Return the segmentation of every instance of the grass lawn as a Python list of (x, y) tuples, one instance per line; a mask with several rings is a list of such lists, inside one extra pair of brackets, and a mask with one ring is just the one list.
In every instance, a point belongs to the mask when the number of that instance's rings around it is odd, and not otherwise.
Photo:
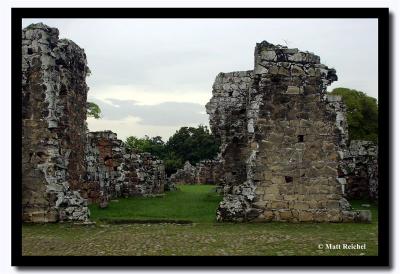
[[(135, 198), (121, 199), (117, 202), (111, 202), (108, 209), (100, 209), (95, 206), (91, 206), (92, 218), (98, 223), (94, 226), (79, 226), (71, 224), (24, 224), (22, 229), (23, 233), (23, 255), (270, 255), (274, 256), (297, 255), (377, 255), (378, 240), (377, 235), (377, 208), (373, 204), (370, 208), (373, 216), (371, 224), (330, 224), (252, 223), (246, 223), (236, 224), (215, 222), (215, 212), (220, 198), (213, 190), (213, 186), (199, 185), (181, 186), (179, 192), (167, 193), (166, 197), (150, 198)], [(162, 219), (179, 220), (191, 220), (194, 224), (109, 224), (105, 220), (158, 220)], [(366, 244), (366, 250), (337, 250), (319, 249), (318, 244), (334, 244), (355, 243)], [(362, 201), (352, 201), (353, 208), (361, 208)]]
[(209, 185), (180, 185), (178, 191), (169, 192), (163, 197), (156, 197), (152, 198), (138, 197), (125, 198), (117, 200), (119, 202), (110, 202), (108, 208), (102, 209), (95, 205), (90, 205), (91, 219), (95, 221), (102, 219), (117, 220), (130, 220), (134, 219), (147, 220), (151, 219), (162, 220), (183, 220), (192, 221), (198, 223), (209, 223), (214, 222), (216, 209), (221, 198), (215, 191), (215, 186)]

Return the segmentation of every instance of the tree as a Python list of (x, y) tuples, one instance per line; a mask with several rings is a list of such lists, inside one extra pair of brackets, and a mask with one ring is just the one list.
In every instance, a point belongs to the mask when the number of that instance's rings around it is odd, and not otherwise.
[(182, 127), (172, 136), (171, 136), (166, 144), (168, 151), (173, 151), (183, 162), (189, 161), (192, 165), (204, 159), (209, 159), (214, 158), (217, 154), (219, 150), (219, 141), (211, 134), (206, 126), (200, 125), (196, 128), (192, 127)]
[(349, 136), (350, 140), (356, 140), (356, 139), (372, 141), (377, 143), (378, 137), (378, 106), (377, 101), (375, 98), (368, 96), (364, 93), (360, 91), (355, 90), (346, 88), (336, 88), (330, 94), (342, 96), (343, 102), (345, 103), (347, 110), (347, 118), (349, 129)]
[(128, 137), (125, 143), (129, 148), (134, 149), (139, 152), (148, 152), (158, 157), (164, 161), (165, 168), (168, 175), (175, 173), (178, 169), (182, 168), (185, 162), (189, 161), (193, 164), (195, 164), (201, 160), (214, 158), (217, 154), (219, 150), (219, 143), (209, 131), (207, 127), (201, 125), (196, 128), (194, 127), (182, 127), (172, 135), (165, 144), (160, 136), (139, 138), (132, 136)]
[(87, 115), (88, 117), (92, 117), (96, 119), (99, 119), (101, 114), (101, 110), (99, 106), (96, 104), (92, 102), (87, 102), (86, 106), (87, 108)]
[(162, 139), (163, 138), (159, 136), (153, 137), (151, 138), (146, 135), (144, 138), (139, 138), (132, 136), (128, 137), (126, 140), (125, 144), (130, 148), (135, 150), (139, 152), (148, 152), (160, 158), (163, 158), (164, 154), (165, 147), (163, 146), (165, 145)]
[(179, 169), (183, 167), (184, 163), (183, 159), (176, 155), (176, 153), (172, 151), (169, 151), (164, 155), (163, 160), (164, 164), (166, 173), (169, 175), (173, 174), (174, 173)]

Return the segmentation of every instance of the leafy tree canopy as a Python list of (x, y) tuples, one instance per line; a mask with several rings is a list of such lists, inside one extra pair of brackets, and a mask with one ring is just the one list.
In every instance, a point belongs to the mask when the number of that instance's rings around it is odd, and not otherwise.
[(101, 110), (99, 106), (96, 104), (92, 102), (87, 102), (86, 107), (87, 105), (87, 115), (88, 117), (92, 117), (96, 119), (99, 119), (101, 114)]
[(147, 134), (144, 138), (139, 138), (132, 136), (128, 137), (125, 142), (128, 147), (135, 150), (139, 152), (148, 152), (152, 154), (161, 158), (164, 155), (165, 151), (165, 144), (162, 139), (162, 137), (158, 136), (150, 138)]
[(166, 145), (172, 151), (180, 158), (184, 161), (189, 161), (192, 165), (200, 161), (200, 160), (214, 158), (217, 154), (219, 150), (219, 142), (215, 138), (210, 132), (206, 126), (201, 125), (196, 128), (192, 127), (182, 127), (173, 135), (169, 139)]
[(364, 93), (360, 91), (355, 90), (346, 88), (335, 88), (330, 94), (341, 96), (347, 108), (347, 120), (349, 128), (349, 136), (350, 140), (356, 140), (356, 139), (372, 141), (377, 143), (378, 137), (378, 106), (377, 101), (375, 98), (368, 96)]
[(206, 126), (200, 125), (197, 128), (193, 127), (182, 127), (173, 134), (165, 144), (160, 136), (139, 138), (132, 136), (128, 137), (125, 142), (127, 146), (140, 152), (148, 152), (158, 157), (163, 160), (165, 165), (167, 174), (169, 175), (177, 171), (177, 169), (182, 168), (185, 162), (190, 161), (192, 165), (204, 159), (211, 159), (215, 157), (219, 150), (219, 143), (211, 133)]

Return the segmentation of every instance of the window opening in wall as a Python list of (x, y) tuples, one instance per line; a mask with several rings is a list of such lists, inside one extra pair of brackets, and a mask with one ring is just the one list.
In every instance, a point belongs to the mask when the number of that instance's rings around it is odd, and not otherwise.
[(293, 177), (289, 176), (285, 176), (285, 179), (286, 183), (292, 183), (293, 181)]

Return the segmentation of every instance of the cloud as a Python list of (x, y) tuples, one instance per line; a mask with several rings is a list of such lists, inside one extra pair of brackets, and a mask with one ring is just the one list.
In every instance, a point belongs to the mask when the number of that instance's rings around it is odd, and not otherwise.
[(99, 120), (89, 120), (89, 126), (98, 130), (112, 129), (120, 135), (133, 134), (137, 136), (172, 133), (181, 126), (208, 124), (208, 119), (204, 106), (211, 97), (212, 83), (219, 72), (250, 70), (253, 66), (254, 48), (256, 43), (265, 40), (275, 44), (286, 44), (290, 47), (311, 51), (320, 56), (323, 63), (337, 70), (339, 80), (332, 85), (330, 89), (341, 86), (361, 90), (374, 97), (378, 97), (378, 29), (377, 19), (214, 19), (67, 19), (29, 18), (22, 21), (23, 26), (36, 22), (43, 22), (50, 26), (59, 28), (60, 37), (71, 39), (85, 50), (92, 74), (87, 80), (90, 90), (88, 96), (89, 101), (97, 102), (103, 110), (103, 118)]
[(136, 84), (126, 85), (106, 85), (98, 87), (93, 87), (89, 82), (90, 89), (88, 94), (89, 100), (95, 101), (93, 100), (108, 101), (109, 99), (134, 101), (139, 105), (156, 105), (165, 102), (177, 102), (194, 103), (204, 105), (208, 102), (211, 97), (212, 83), (210, 83), (210, 87), (205, 89), (183, 88), (171, 88), (154, 86), (147, 84), (140, 85)]
[(135, 117), (138, 119), (134, 122), (141, 125), (160, 126), (182, 126), (196, 124), (208, 125), (208, 116), (205, 112), (204, 106), (199, 104), (193, 103), (171, 102), (165, 102), (154, 105), (141, 105), (133, 100), (122, 100), (111, 98), (102, 101), (98, 100), (92, 100), (99, 105), (102, 111), (102, 119), (109, 120), (122, 120), (131, 117)]
[[(117, 120), (113, 120), (105, 118), (98, 119), (90, 118), (87, 119), (89, 131), (97, 131), (110, 130), (117, 133), (119, 139), (124, 140), (130, 136), (143, 137), (147, 135), (151, 137), (157, 136), (161, 136), (165, 142), (169, 137), (173, 135), (181, 126), (179, 125), (175, 126), (159, 125), (145, 125), (141, 123), (141, 119), (138, 117), (129, 116), (122, 119)], [(198, 124), (194, 123), (190, 123), (185, 126), (197, 126)]]

